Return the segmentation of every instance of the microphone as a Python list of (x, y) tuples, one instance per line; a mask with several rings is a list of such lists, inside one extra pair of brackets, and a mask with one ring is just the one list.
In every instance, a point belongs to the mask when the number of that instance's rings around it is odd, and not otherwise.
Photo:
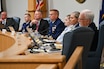
[(53, 42), (50, 46), (53, 48), (49, 50), (52, 51), (58, 51), (62, 49), (57, 49), (54, 44)]
[(32, 36), (29, 28), (27, 28), (27, 30), (31, 39), (32, 39), (34, 43), (33, 47), (31, 47), (31, 49), (30, 53), (40, 53), (36, 51), (33, 51), (34, 48), (37, 49), (39, 48), (39, 45), (38, 44)]
[(29, 35), (33, 41), (34, 43), (33, 47), (31, 47), (30, 53), (40, 53), (37, 51), (33, 51), (34, 48), (37, 49), (39, 48), (39, 46), (32, 36), (29, 34)]

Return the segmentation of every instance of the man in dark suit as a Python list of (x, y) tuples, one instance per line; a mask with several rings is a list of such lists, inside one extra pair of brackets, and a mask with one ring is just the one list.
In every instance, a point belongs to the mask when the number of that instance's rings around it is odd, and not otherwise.
[[(17, 23), (12, 19), (14, 18), (7, 18), (7, 12), (1, 12), (0, 25), (2, 25), (2, 28), (0, 28), (1, 29), (5, 29), (10, 32), (9, 26), (10, 28), (10, 26), (14, 28), (15, 31), (18, 31), (19, 27)], [(4, 27), (3, 28), (3, 26), (4, 26)]]
[(22, 28), (18, 31), (21, 32), (28, 32), (27, 29), (27, 27), (30, 27), (31, 17), (32, 16), (28, 13), (27, 12), (24, 16), (25, 21), (22, 26)]
[(62, 19), (59, 19), (59, 11), (55, 9), (51, 9), (49, 13), (50, 20), (51, 20), (49, 28), (49, 33), (48, 34), (54, 38), (52, 39), (57, 39), (57, 37), (61, 34), (65, 27), (64, 23), (60, 20)]
[(92, 28), (95, 32), (95, 33), (92, 43), (90, 50), (91, 51), (95, 51), (97, 47), (98, 39), (98, 31), (96, 26), (94, 22), (93, 21), (94, 17), (94, 13), (90, 10), (86, 9), (86, 10), (81, 11), (79, 17), (79, 21), (78, 19), (79, 23), (79, 26), (83, 26)]
[(38, 10), (36, 10), (34, 15), (34, 19), (32, 20), (30, 24), (30, 28), (34, 29), (32, 30), (36, 30), (42, 35), (47, 35), (48, 33), (49, 24), (47, 20), (43, 20), (42, 17), (42, 11)]

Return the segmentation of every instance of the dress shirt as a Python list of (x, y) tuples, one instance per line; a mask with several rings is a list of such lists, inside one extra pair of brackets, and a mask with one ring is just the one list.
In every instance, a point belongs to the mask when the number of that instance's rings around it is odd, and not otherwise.
[(57, 41), (61, 43), (63, 42), (63, 40), (64, 34), (74, 29), (74, 25), (69, 25), (71, 26), (67, 26), (64, 30), (58, 37), (56, 40)]
[(6, 19), (4, 19), (3, 21), (2, 19), (2, 24), (5, 25), (6, 25)]
[(36, 30), (38, 31), (39, 26), (40, 22), (39, 20), (38, 23), (36, 25)]

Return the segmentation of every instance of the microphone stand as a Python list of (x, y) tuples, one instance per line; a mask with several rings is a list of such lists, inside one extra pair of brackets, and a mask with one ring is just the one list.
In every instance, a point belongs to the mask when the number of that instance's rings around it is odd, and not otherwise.
[(39, 46), (32, 36), (29, 34), (29, 35), (33, 41), (34, 43), (34, 44), (31, 48), (30, 53), (40, 53), (36, 51), (33, 51), (33, 49), (38, 49), (39, 47)]
[(34, 43), (34, 44), (31, 48), (30, 53), (40, 53), (36, 51), (33, 51), (34, 48), (37, 49), (39, 48), (39, 45), (38, 44), (33, 37), (32, 37), (30, 28), (27, 28), (27, 32), (28, 30), (29, 35), (33, 41)]

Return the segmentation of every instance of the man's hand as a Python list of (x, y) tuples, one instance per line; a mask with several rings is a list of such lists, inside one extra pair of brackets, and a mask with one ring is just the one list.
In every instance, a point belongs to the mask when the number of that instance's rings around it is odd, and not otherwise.
[(37, 24), (38, 22), (38, 20), (35, 20), (35, 19), (30, 22), (33, 24)]

